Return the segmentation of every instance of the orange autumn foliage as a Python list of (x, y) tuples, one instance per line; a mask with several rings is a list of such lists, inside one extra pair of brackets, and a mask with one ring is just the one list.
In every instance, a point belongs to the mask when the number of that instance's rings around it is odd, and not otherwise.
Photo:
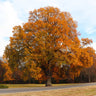
[(75, 73), (76, 76), (79, 75), (81, 69), (85, 67), (90, 67), (93, 63), (93, 59), (87, 51), (87, 49), (83, 47), (82, 48), (82, 44), (84, 46), (87, 44), (91, 44), (89, 43), (93, 42), (87, 39), (82, 39), (82, 41), (80, 41), (78, 37), (79, 35), (76, 28), (77, 28), (77, 22), (73, 20), (73, 19), (70, 14), (71, 13), (65, 12), (61, 12), (58, 8), (50, 7), (46, 7), (31, 11), (30, 10), (30, 15), (28, 21), (28, 22), (23, 24), (23, 27), (19, 26), (15, 26), (13, 29), (13, 35), (14, 36), (10, 37), (10, 44), (6, 47), (5, 54), (5, 55), (8, 60), (9, 64), (11, 67), (12, 68), (16, 67), (23, 71), (23, 79), (26, 80), (31, 79), (29, 78), (34, 78), (38, 79), (42, 78), (47, 79), (50, 77), (51, 79), (52, 75), (56, 80), (58, 80), (62, 78), (66, 78), (67, 76), (66, 74), (70, 74), (68, 76), (69, 76), (73, 78)]
[(13, 80), (12, 79), (12, 72), (8, 64), (1, 61), (0, 62), (0, 82), (7, 81)]

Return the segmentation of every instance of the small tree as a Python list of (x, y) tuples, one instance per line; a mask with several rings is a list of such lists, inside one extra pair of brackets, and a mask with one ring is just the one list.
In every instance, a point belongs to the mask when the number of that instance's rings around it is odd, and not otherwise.
[(12, 80), (12, 72), (8, 64), (3, 62), (0, 60), (0, 81), (3, 82)]

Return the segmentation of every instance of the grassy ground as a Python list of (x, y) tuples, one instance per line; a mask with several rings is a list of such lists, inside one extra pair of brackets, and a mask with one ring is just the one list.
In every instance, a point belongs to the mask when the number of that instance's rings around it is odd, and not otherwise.
[(18, 88), (31, 87), (42, 87), (46, 85), (44, 84), (2, 84), (8, 86), (8, 88)]
[(46, 91), (34, 92), (30, 92), (18, 93), (10, 94), (0, 95), (1, 96), (96, 96), (96, 86), (89, 86), (85, 87), (78, 87), (74, 88), (62, 89), (54, 90)]
[[(0, 85), (4, 85), (9, 87), (7, 88), (18, 88), (31, 87), (44, 87), (46, 85), (44, 84), (0, 84)], [(52, 86), (63, 86), (72, 85), (76, 85), (76, 83), (74, 84), (75, 83), (70, 83), (68, 84), (52, 84)], [(79, 84), (79, 83), (78, 82), (78, 84)], [(81, 83), (80, 82), (80, 84), (81, 84)]]

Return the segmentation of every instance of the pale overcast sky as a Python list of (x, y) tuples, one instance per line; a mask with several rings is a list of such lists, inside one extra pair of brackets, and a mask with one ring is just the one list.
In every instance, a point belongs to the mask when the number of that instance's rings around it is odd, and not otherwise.
[(12, 36), (12, 27), (16, 25), (19, 25), (25, 22), (27, 22), (29, 14), (29, 11), (40, 8), (40, 7), (44, 7), (49, 6), (58, 7), (61, 11), (65, 11), (70, 12), (74, 20), (76, 20), (78, 23), (78, 28), (77, 30), (81, 33), (81, 37), (87, 37), (93, 40), (93, 42), (92, 46), (96, 49), (96, 18), (96, 0), (0, 0), (0, 56), (2, 56), (4, 51), (5, 46), (9, 43), (9, 37)]

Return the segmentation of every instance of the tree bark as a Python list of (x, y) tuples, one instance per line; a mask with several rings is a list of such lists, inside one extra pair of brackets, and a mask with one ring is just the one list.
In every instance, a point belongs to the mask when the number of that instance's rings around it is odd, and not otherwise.
[(47, 86), (52, 86), (51, 77), (52, 76), (47, 76), (46, 85)]
[(90, 69), (89, 70), (88, 78), (89, 80), (88, 79), (89, 83), (91, 82), (90, 71)]

